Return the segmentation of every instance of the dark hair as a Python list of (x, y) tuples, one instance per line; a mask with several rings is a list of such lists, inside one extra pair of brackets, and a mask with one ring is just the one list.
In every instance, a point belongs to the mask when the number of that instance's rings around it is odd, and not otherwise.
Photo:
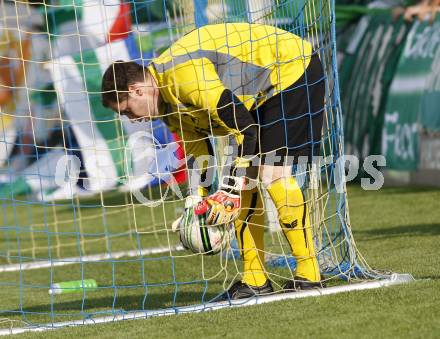
[(141, 82), (145, 80), (145, 76), (146, 68), (134, 62), (125, 62), (120, 59), (109, 66), (103, 75), (101, 88), (102, 94), (102, 103), (104, 107), (108, 107), (113, 104), (120, 102), (126, 99), (128, 95), (128, 86), (137, 82)]

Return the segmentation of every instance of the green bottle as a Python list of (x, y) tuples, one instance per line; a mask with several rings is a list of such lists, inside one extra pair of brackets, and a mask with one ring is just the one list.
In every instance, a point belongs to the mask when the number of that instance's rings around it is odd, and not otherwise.
[(84, 288), (87, 291), (93, 291), (97, 289), (98, 285), (94, 279), (87, 279), (83, 280), (70, 281), (57, 283), (52, 284), (49, 290), (49, 295), (56, 294), (62, 294), (69, 293), (82, 292)]

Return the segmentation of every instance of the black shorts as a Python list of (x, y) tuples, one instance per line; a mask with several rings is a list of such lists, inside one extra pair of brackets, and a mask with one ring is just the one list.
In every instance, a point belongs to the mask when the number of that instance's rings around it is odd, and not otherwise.
[(250, 111), (259, 126), (259, 137), (257, 142), (256, 155), (260, 156), (263, 165), (270, 156), (276, 155), (282, 158), (274, 164), (281, 165), (286, 161), (286, 156), (290, 157), (289, 162), (297, 163), (298, 157), (303, 156), (311, 157), (319, 155), (324, 112), (325, 78), (320, 60), (317, 54), (314, 54), (303, 76), (285, 90), (269, 99), (256, 109)]

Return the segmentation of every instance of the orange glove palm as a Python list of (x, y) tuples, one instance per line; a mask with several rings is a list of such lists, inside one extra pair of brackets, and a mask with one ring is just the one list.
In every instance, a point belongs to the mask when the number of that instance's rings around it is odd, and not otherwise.
[(233, 178), (233, 180), (237, 181), (237, 184), (232, 187), (228, 187), (222, 186), (219, 190), (202, 201), (195, 208), (195, 215), (207, 214), (207, 223), (210, 225), (218, 225), (232, 222), (239, 216), (241, 205), (241, 198), (237, 188), (242, 189), (244, 186), (244, 178)]

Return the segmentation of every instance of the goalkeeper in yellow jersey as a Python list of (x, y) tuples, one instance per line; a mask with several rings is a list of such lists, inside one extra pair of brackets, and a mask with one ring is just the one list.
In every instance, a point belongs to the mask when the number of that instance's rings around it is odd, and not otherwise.
[(235, 221), (235, 231), (244, 264), (242, 279), (233, 284), (218, 300), (239, 299), (274, 292), (264, 267), (264, 210), (260, 193), (253, 181), (259, 179), (265, 186), (278, 211), (280, 224), (297, 262), (296, 274), (282, 286), (287, 291), (309, 289), (321, 286), (321, 278), (314, 245), (307, 202), (292, 173), (292, 166), (301, 156), (310, 158), (319, 154), (324, 106), (325, 81), (321, 63), (310, 43), (293, 34), (271, 26), (245, 23), (230, 23), (204, 26), (185, 35), (145, 67), (132, 62), (116, 62), (107, 69), (102, 79), (103, 105), (131, 119), (161, 118), (171, 130), (177, 132), (183, 141), (186, 154), (196, 159), (201, 155), (213, 155), (209, 136), (231, 136), (236, 149), (231, 170), (221, 180), (217, 191), (209, 196), (207, 187), (199, 189), (199, 194), (206, 198), (198, 207), (196, 213), (208, 213), (208, 224), (217, 224)]

